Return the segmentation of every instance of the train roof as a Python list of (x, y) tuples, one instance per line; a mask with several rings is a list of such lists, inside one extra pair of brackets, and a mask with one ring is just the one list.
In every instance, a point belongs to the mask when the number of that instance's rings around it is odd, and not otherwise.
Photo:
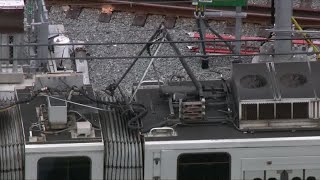
[[(143, 127), (142, 132), (146, 133), (145, 140), (148, 141), (174, 141), (197, 140), (208, 140), (231, 139), (244, 139), (267, 138), (292, 137), (301, 137), (320, 136), (320, 131), (317, 129), (300, 128), (294, 129), (295, 128), (272, 130), (240, 130), (234, 122), (229, 121), (225, 113), (220, 111), (223, 107), (223, 103), (214, 106), (206, 107), (206, 117), (211, 121), (207, 123), (186, 123), (174, 122), (167, 126), (172, 128), (177, 133), (172, 136), (150, 136), (148, 135), (151, 129), (163, 126), (162, 122), (166, 121), (170, 115), (170, 111), (168, 103), (168, 99), (164, 98), (160, 89), (156, 88), (141, 88), (136, 95), (137, 101), (145, 105), (150, 112), (142, 120)], [(208, 88), (221, 85), (221, 80), (217, 80), (215, 81), (207, 81), (201, 83)], [(192, 83), (186, 83), (190, 86), (193, 86)]]

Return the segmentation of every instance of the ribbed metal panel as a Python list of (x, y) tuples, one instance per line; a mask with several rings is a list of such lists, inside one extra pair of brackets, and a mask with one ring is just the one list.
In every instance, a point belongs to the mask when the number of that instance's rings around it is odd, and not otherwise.
[[(100, 112), (102, 130), (104, 138), (105, 150), (105, 180), (143, 180), (143, 156), (142, 141), (138, 131), (134, 131), (129, 129), (127, 125), (128, 118), (121, 115), (121, 111), (111, 108), (110, 107), (110, 112)], [(114, 102), (115, 100), (110, 98), (104, 99), (110, 102)]]
[(13, 108), (4, 112), (0, 112), (0, 180), (24, 180), (24, 141), (21, 123), (18, 108)]

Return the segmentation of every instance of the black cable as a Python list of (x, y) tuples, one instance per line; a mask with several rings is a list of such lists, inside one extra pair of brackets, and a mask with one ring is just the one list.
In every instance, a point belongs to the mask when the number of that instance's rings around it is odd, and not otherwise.
[[(130, 119), (129, 119), (127, 123), (128, 127), (129, 128), (134, 130), (141, 129), (143, 128), (143, 124), (139, 122), (141, 118), (143, 118), (148, 113), (147, 109), (144, 105), (132, 102), (131, 104), (127, 105), (126, 102), (120, 102), (122, 101), (114, 102), (109, 102), (98, 100), (89, 96), (89, 95), (79, 88), (75, 86), (72, 87), (75, 92), (78, 92), (89, 100), (98, 104), (107, 105), (108, 107), (115, 108), (123, 112), (122, 115), (123, 116), (133, 117)], [(128, 106), (131, 105), (134, 112), (131, 111), (131, 108), (127, 107), (127, 109), (124, 109), (124, 106)]]
[[(119, 103), (115, 102), (108, 102), (95, 99), (97, 98), (91, 97), (85, 92), (84, 88), (80, 89), (79, 87), (75, 86), (75, 85), (71, 87), (71, 86), (67, 84), (64, 80), (60, 79), (59, 79), (65, 86), (69, 88), (70, 91), (78, 92), (79, 93), (92, 102), (94, 102), (98, 104), (101, 104), (106, 105), (110, 107), (117, 108), (121, 108), (121, 104), (120, 106)], [(62, 92), (58, 91), (56, 92), (60, 92), (60, 93)]]
[[(129, 128), (133, 130), (138, 130), (143, 129), (143, 125), (141, 121), (141, 117), (142, 118), (147, 115), (148, 112), (146, 108), (139, 108), (137, 109), (137, 108), (133, 111), (135, 111), (135, 113), (131, 115), (134, 117), (127, 121), (128, 128)], [(139, 109), (140, 109), (140, 112), (139, 110), (137, 114), (137, 111)], [(131, 112), (130, 110), (129, 112)], [(130, 113), (129, 114), (130, 116)]]
[[(207, 43), (214, 42), (260, 42), (272, 40), (273, 41), (280, 40), (310, 40), (308, 39), (315, 40), (319, 40), (320, 38), (320, 37), (316, 36), (318, 37), (303, 38), (305, 37), (284, 38), (280, 38), (259, 40), (245, 39), (237, 40), (235, 39), (225, 40), (222, 38), (223, 40), (216, 39), (214, 40), (191, 40), (185, 41), (187, 40), (181, 41), (163, 41), (165, 42), (157, 41), (152, 42), (148, 41), (142, 41), (132, 42), (128, 41), (120, 42), (93, 42), (77, 43), (73, 43), (53, 44), (33, 43), (25, 44), (17, 44), (13, 46), (15, 47), (42, 46), (52, 46), (50, 45), (57, 46), (67, 46), (65, 45), (72, 46), (81, 45), (92, 46), (96, 45), (97, 46), (102, 45), (106, 46), (119, 45), (131, 45), (146, 44), (150, 44), (171, 43), (179, 43), (184, 44), (188, 43), (192, 43), (209, 42)], [(8, 47), (13, 45), (5, 44), (0, 44), (0, 47)], [(153, 29), (152, 31), (157, 31), (157, 29)]]
[[(207, 54), (206, 56), (200, 55), (171, 55), (161, 56), (163, 55), (155, 56), (148, 56), (150, 55), (144, 56), (115, 56), (95, 57), (91, 57), (90, 60), (107, 60), (126, 59), (132, 59), (141, 58), (145, 59), (156, 58), (189, 58), (208, 57), (246, 57), (259, 56), (284, 55), (300, 55), (298, 54), (307, 55), (311, 55), (320, 54), (320, 52), (289, 52), (287, 53), (267, 53), (247, 54), (240, 54), (242, 55), (236, 54)], [(12, 60), (14, 60), (18, 61), (27, 60), (32, 60), (45, 61), (49, 59), (47, 58), (16, 58)], [(64, 59), (68, 60), (70, 58), (52, 58), (53, 60), (57, 60)], [(87, 56), (82, 58), (78, 58), (76, 59), (83, 60), (88, 60)], [(10, 59), (6, 58), (2, 58), (4, 59), (0, 59), (0, 61), (7, 61)]]
[(32, 96), (26, 99), (18, 101), (15, 101), (14, 103), (1, 107), (0, 106), (0, 111), (4, 111), (13, 107), (17, 105), (24, 104), (28, 103), (32, 101), (39, 95), (41, 91), (36, 91)]
[[(141, 3), (146, 4), (146, 3), (149, 4), (161, 5), (164, 4), (183, 4), (190, 3), (191, 6), (192, 1), (188, 1), (184, 0), (178, 1), (170, 0), (172, 1), (158, 1), (160, 0), (152, 1), (147, 1), (143, 0), (141, 1), (126, 1), (114, 2), (110, 1), (102, 2), (91, 2), (90, 5), (111, 5), (126, 4), (131, 3), (129, 4), (136, 5), (134, 4), (140, 5)], [(88, 3), (70, 3), (71, 6), (84, 6), (84, 7), (88, 6)], [(56, 6), (60, 4), (56, 4), (52, 3), (53, 4), (48, 3), (48, 6)], [(68, 4), (68, 3), (63, 2), (63, 3)]]
[[(201, 21), (203, 22), (204, 20), (200, 15), (199, 18), (196, 18), (196, 22), (198, 29), (199, 37), (200, 35), (200, 40), (203, 41), (205, 40), (205, 35), (203, 35), (203, 28), (201, 22)], [(200, 52), (204, 55), (206, 55), (205, 46), (206, 48), (205, 42), (202, 42), (200, 43), (201, 47), (201, 51), (203, 52)]]
[[(118, 102), (109, 102), (98, 100), (95, 98), (91, 97), (87, 94), (83, 88), (83, 86), (81, 90), (79, 87), (75, 86), (70, 87), (69, 85), (62, 80), (61, 80), (65, 85), (75, 92), (78, 92), (89, 100), (98, 104), (100, 104), (108, 106), (108, 107), (117, 109), (121, 111), (122, 111), (122, 116), (128, 115), (126, 116), (131, 117), (133, 117), (129, 120), (128, 121), (128, 128), (133, 129), (142, 129), (143, 127), (142, 123), (139, 122), (141, 118), (142, 118), (148, 113), (147, 109), (144, 105), (132, 102), (133, 103), (128, 104), (124, 101), (125, 102), (116, 101)], [(124, 106), (127, 106), (127, 109), (124, 108)], [(131, 110), (132, 108), (133, 112)]]

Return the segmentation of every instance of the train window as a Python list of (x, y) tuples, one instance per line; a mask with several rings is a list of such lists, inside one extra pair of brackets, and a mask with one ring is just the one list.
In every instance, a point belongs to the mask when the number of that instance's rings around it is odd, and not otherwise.
[(199, 154), (183, 154), (178, 157), (178, 167), (177, 180), (193, 180), (197, 179), (206, 180), (211, 180), (215, 179), (220, 180), (230, 180), (230, 171), (231, 159), (229, 154), (225, 153), (203, 153)]
[(46, 158), (41, 158), (38, 162), (38, 180), (90, 180), (91, 178), (91, 160), (87, 157), (50, 157)]
[(267, 180), (278, 180), (275, 178), (270, 178)]
[(309, 176), (309, 178), (308, 176), (306, 180), (315, 180), (317, 179), (313, 176)]
[(260, 178), (255, 178), (252, 180), (263, 180)]

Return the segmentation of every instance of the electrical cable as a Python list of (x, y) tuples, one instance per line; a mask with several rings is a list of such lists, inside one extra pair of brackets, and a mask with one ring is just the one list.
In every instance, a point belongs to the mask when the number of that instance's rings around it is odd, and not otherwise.
[[(203, 35), (203, 31), (205, 31), (202, 26), (202, 22), (204, 22), (204, 20), (200, 15), (197, 19), (196, 17), (196, 22), (198, 29), (199, 37), (200, 35), (199, 39), (203, 41), (204, 39), (205, 41), (205, 36)], [(201, 46), (201, 52), (205, 57), (206, 53), (205, 49), (206, 45), (205, 42), (201, 42), (200, 44)]]
[(75, 129), (75, 127), (70, 126), (72, 127), (68, 127), (66, 128), (61, 130), (49, 131), (41, 131), (41, 133), (46, 134), (57, 134), (68, 131)]
[[(267, 53), (247, 54), (207, 54), (206, 56), (202, 55), (172, 55), (144, 56), (115, 56), (95, 57), (91, 57), (90, 60), (107, 60), (126, 59), (134, 59), (139, 58), (143, 59), (158, 58), (191, 58), (210, 57), (243, 57), (262, 56), (273, 56), (280, 55), (278, 56), (285, 55), (298, 55), (302, 54), (305, 55), (309, 55), (320, 54), (320, 52), (290, 52), (286, 53)], [(47, 58), (15, 58), (17, 59), (12, 59), (15, 60), (19, 61), (26, 60), (32, 60), (45, 61), (49, 59)], [(85, 58), (78, 58), (76, 59), (83, 60), (88, 60), (87, 57), (83, 57)], [(10, 59), (6, 58), (2, 58), (4, 59), (0, 59), (0, 61), (7, 61)], [(53, 58), (53, 60), (62, 59), (63, 58), (59, 58)], [(69, 58), (64, 58), (63, 59), (67, 59)]]
[(72, 104), (80, 106), (89, 108), (101, 111), (105, 111), (110, 112), (109, 110), (104, 109), (88, 105), (79, 103), (72, 101), (64, 99), (58, 98), (53, 96), (47, 95), (41, 95), (43, 96), (58, 100), (66, 102)]
[(95, 129), (100, 130), (100, 127), (92, 122), (94, 121), (89, 119), (88, 118), (79, 112), (74, 110), (69, 110), (68, 113), (74, 113), (78, 115), (79, 117), (80, 118), (76, 119), (76, 122), (80, 121), (82, 119), (86, 121), (90, 122)]
[[(66, 82), (61, 79), (59, 79), (62, 83), (66, 85), (70, 90), (70, 92), (77, 92), (79, 93), (92, 102), (94, 102), (98, 104), (108, 105), (106, 106), (116, 108), (121, 108), (121, 105), (119, 103), (115, 102), (108, 102), (95, 99), (95, 98), (88, 95), (83, 88), (83, 86), (81, 90), (80, 88), (76, 86), (72, 86), (72, 87), (67, 84)], [(69, 92), (69, 96), (71, 96), (70, 94)]]
[(15, 107), (17, 105), (28, 103), (34, 100), (40, 93), (40, 91), (36, 91), (32, 96), (24, 100), (17, 101), (11, 104), (1, 107), (0, 108), (0, 112), (4, 112), (10, 109)]
[[(142, 123), (139, 122), (141, 118), (143, 118), (148, 112), (147, 108), (144, 105), (133, 102), (132, 102), (128, 105), (132, 106), (133, 112), (132, 112), (129, 107), (127, 110), (123, 110), (125, 109), (124, 106), (129, 106), (125, 103), (127, 102), (109, 102), (98, 100), (95, 99), (89, 96), (89, 95), (79, 88), (75, 86), (73, 86), (72, 89), (73, 90), (76, 92), (78, 92), (89, 100), (98, 104), (106, 105), (107, 106), (111, 108), (115, 108), (120, 110), (121, 111), (125, 113), (121, 115), (123, 116), (127, 115), (132, 118), (128, 120), (128, 127), (135, 130), (138, 129), (142, 129), (143, 127)], [(109, 109), (108, 112), (110, 112)], [(139, 124), (138, 126), (136, 125)]]
[[(92, 6), (101, 5), (114, 5), (129, 4), (127, 3), (134, 5), (134, 4), (138, 4), (138, 5), (143, 3), (152, 4), (156, 4), (154, 5), (160, 4), (158, 5), (167, 4), (181, 4), (192, 3), (192, 1), (188, 1), (184, 0), (182, 1), (124, 1), (116, 2), (112, 1), (98, 2), (90, 2), (91, 7)], [(71, 6), (88, 6), (88, 3), (70, 3)], [(54, 3), (50, 4), (49, 2), (49, 6), (57, 6)], [(68, 4), (68, 3), (64, 1), (60, 2), (63, 3)], [(61, 6), (61, 4), (57, 4), (58, 5)], [(59, 2), (58, 0), (57, 2)]]
[[(266, 39), (268, 38), (262, 39), (254, 39), (256, 40), (248, 39), (243, 39), (239, 40), (233, 39), (224, 39), (222, 38), (221, 40), (217, 39), (199, 40), (182, 40), (184, 41), (179, 40), (165, 41), (166, 42), (154, 41), (155, 42), (149, 41), (142, 41), (132, 42), (128, 41), (120, 42), (94, 42), (74, 43), (64, 43), (58, 44), (54, 43), (50, 44), (44, 43), (36, 43), (22, 44), (18, 44), (14, 45), (14, 47), (18, 47), (37, 46), (52, 46), (50, 45), (57, 46), (67, 46), (65, 45), (74, 46), (78, 45), (93, 46), (97, 46), (102, 45), (106, 46), (119, 45), (127, 45), (150, 44), (171, 43), (177, 43), (181, 44), (194, 43), (209, 42), (207, 43), (213, 42), (217, 43), (218, 42), (258, 42), (268, 41), (295, 40), (320, 40), (320, 36), (313, 36), (315, 37), (310, 37), (306, 38), (302, 37), (286, 38), (282, 38)], [(13, 45), (5, 44), (0, 44), (0, 47), (8, 47)], [(152, 29), (152, 31), (156, 31), (160, 29)]]

